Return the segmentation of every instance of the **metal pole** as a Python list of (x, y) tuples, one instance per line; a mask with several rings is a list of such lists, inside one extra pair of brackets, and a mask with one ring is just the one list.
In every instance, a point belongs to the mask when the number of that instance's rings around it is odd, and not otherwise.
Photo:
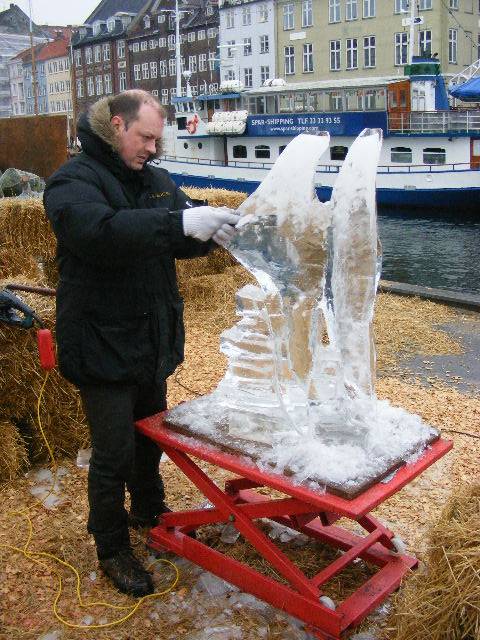
[(176, 91), (177, 97), (181, 97), (181, 59), (180, 36), (180, 15), (178, 5), (178, 0), (175, 0), (175, 15), (176, 37)]
[(34, 103), (34, 114), (38, 116), (38, 98), (37, 89), (36, 72), (35, 53), (35, 49), (33, 41), (33, 34), (32, 11), (32, 4), (31, 0), (29, 0), (29, 14), (30, 36), (30, 41), (32, 64), (32, 84)]
[(413, 61), (414, 49), (415, 28), (414, 24), (415, 12), (415, 4), (416, 0), (409, 0), (410, 4), (410, 21), (409, 44), (409, 64), (411, 65)]

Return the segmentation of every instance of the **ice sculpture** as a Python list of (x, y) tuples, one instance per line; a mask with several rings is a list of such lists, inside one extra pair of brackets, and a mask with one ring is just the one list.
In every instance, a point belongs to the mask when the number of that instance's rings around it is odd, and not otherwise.
[(287, 146), (261, 185), (239, 208), (241, 219), (229, 250), (255, 277), (259, 286), (247, 285), (237, 293), (237, 310), (241, 320), (222, 334), (221, 348), (228, 358), (228, 370), (214, 393), (179, 406), (168, 413), (168, 420), (174, 427), (199, 434), (216, 443), (257, 458), (257, 463), (294, 475), (297, 481), (309, 480), (330, 486), (347, 494), (356, 492), (368, 482), (380, 478), (439, 434), (416, 417), (375, 398), (375, 354), (372, 327), (374, 301), (379, 277), (375, 201), (375, 177), (381, 146), (381, 130), (366, 130), (354, 141), (341, 168), (329, 203), (319, 203), (314, 189), (315, 167), (329, 145), (329, 134), (299, 135)]

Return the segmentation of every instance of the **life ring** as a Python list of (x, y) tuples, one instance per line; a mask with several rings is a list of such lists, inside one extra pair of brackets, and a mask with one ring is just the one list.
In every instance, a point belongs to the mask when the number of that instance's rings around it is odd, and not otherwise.
[(192, 134), (196, 133), (197, 128), (199, 120), (198, 116), (196, 113), (191, 120), (187, 121), (186, 128), (189, 133)]

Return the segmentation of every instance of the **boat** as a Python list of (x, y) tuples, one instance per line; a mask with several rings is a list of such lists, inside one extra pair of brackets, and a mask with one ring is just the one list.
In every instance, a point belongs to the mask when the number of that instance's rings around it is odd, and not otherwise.
[(236, 81), (225, 82), (217, 93), (192, 96), (189, 86), (189, 72), (185, 73), (187, 84), (185, 95), (172, 98), (175, 109), (175, 123), (165, 128), (165, 154), (159, 160), (179, 186), (223, 188), (251, 193), (256, 189), (288, 142), (299, 133), (319, 133), (326, 130), (330, 135), (329, 152), (317, 167), (315, 185), (320, 200), (327, 201), (341, 165), (353, 140), (365, 128), (381, 128), (384, 140), (377, 178), (377, 201), (380, 206), (412, 208), (477, 209), (480, 192), (480, 108), (459, 109), (449, 107), (448, 90), (437, 58), (414, 55), (403, 76), (361, 78), (288, 84), (282, 79), (268, 81), (262, 88), (244, 90)]

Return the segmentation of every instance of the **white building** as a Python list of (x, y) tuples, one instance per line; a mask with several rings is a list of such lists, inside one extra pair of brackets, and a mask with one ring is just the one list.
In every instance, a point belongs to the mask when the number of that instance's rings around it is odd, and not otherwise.
[(237, 80), (247, 88), (258, 88), (268, 79), (276, 77), (275, 61), (276, 57), (275, 44), (275, 12), (273, 0), (222, 0), (219, 6), (220, 23), (219, 40), (220, 77), (221, 83), (230, 80)]

